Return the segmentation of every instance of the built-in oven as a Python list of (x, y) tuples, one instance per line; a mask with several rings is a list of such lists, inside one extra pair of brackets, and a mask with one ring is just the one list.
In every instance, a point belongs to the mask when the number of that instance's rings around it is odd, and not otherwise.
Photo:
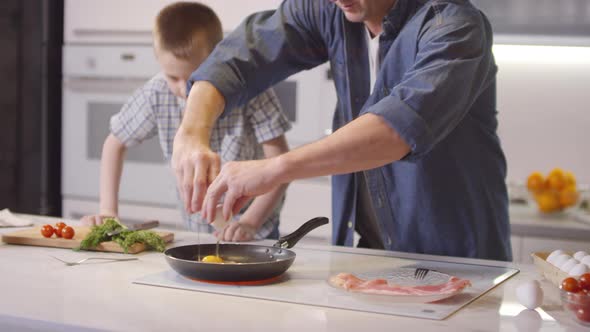
[[(63, 66), (64, 70), (63, 81), (62, 188), (63, 193), (64, 217), (77, 218), (85, 214), (98, 212), (99, 181), (100, 161), (103, 143), (109, 132), (110, 117), (118, 112), (133, 92), (155, 74), (159, 70), (151, 46), (109, 46), (69, 45), (64, 48)], [(124, 165), (119, 194), (120, 201), (125, 205), (145, 205), (164, 208), (175, 211), (176, 203), (173, 180), (170, 170), (164, 159), (156, 136), (139, 145), (128, 150)], [(75, 201), (87, 203), (74, 205)]]

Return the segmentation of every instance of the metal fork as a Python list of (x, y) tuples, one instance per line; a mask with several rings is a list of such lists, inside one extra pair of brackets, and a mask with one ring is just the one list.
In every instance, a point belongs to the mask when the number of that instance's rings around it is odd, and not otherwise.
[(417, 279), (421, 280), (425, 278), (428, 273), (429, 273), (430, 269), (424, 268), (417, 268), (414, 275), (415, 279)]
[(91, 257), (82, 259), (78, 261), (74, 262), (65, 261), (61, 259), (51, 255), (49, 256), (67, 265), (68, 266), (72, 266), (81, 264), (89, 260), (95, 260), (116, 261), (125, 261), (138, 260), (138, 258), (118, 258), (98, 257)]

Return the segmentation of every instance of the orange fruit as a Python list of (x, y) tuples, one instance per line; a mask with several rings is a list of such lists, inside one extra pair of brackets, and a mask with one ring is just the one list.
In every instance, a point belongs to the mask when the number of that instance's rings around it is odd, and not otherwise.
[(546, 182), (546, 187), (550, 189), (556, 190), (558, 191), (562, 189), (566, 186), (566, 179), (565, 174), (561, 169), (557, 168), (555, 168), (555, 169), (551, 171), (547, 177)]
[(552, 212), (560, 210), (559, 196), (556, 192), (550, 191), (544, 191), (535, 195), (535, 199), (538, 205), (539, 210), (546, 213)]
[(579, 196), (579, 194), (575, 186), (566, 186), (563, 190), (559, 192), (559, 203), (561, 207), (567, 207), (575, 205), (578, 200)]
[(576, 180), (575, 176), (572, 172), (568, 171), (567, 173), (566, 171), (564, 175), (566, 187), (571, 186), (576, 186)]
[(545, 180), (543, 176), (540, 172), (532, 172), (527, 179), (527, 188), (532, 192), (537, 192), (542, 191), (545, 187)]

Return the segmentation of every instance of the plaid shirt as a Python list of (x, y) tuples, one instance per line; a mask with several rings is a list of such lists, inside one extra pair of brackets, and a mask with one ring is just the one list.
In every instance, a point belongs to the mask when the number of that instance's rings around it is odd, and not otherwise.
[[(174, 137), (182, 120), (185, 101), (175, 96), (170, 90), (163, 75), (158, 74), (137, 90), (133, 94), (118, 114), (111, 117), (110, 126), (111, 133), (116, 137), (127, 147), (131, 147), (140, 143), (145, 140), (157, 135), (166, 161), (170, 162), (172, 154)], [(273, 90), (269, 89), (252, 99), (245, 107), (237, 108), (225, 116), (218, 119), (212, 131), (210, 143), (211, 149), (219, 154), (222, 162), (259, 159), (265, 158), (261, 143), (271, 140), (280, 136), (290, 129), (290, 123), (281, 111), (280, 103)], [(271, 235), (276, 236), (278, 227), (281, 202), (275, 209), (269, 218), (259, 230), (255, 239), (262, 239)], [(199, 214), (187, 215), (179, 199), (180, 209), (189, 229), (199, 231), (203, 230), (212, 231), (211, 227), (201, 218)], [(239, 219), (242, 213), (233, 218)]]

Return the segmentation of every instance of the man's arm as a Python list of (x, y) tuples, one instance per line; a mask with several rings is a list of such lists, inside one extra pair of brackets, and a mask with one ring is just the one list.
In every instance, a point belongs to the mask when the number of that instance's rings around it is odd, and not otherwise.
[(201, 204), (208, 186), (219, 172), (220, 164), (220, 157), (210, 149), (209, 144), (211, 131), (217, 119), (224, 109), (225, 101), (219, 90), (206, 81), (195, 82), (191, 89), (187, 101), (184, 117), (174, 139), (171, 165), (175, 173), (178, 186), (186, 211), (190, 213), (195, 213), (201, 210)]
[[(266, 221), (270, 216), (277, 205), (280, 201), (287, 188), (288, 184), (282, 184), (263, 195), (256, 197), (252, 203), (237, 222), (229, 225), (220, 236), (221, 239), (227, 241), (248, 241), (253, 239), (257, 231)], [(288, 152), (289, 148), (284, 135), (276, 138), (262, 144), (264, 152), (266, 158), (270, 158), (278, 156), (284, 153)]]
[(209, 149), (209, 138), (212, 126), (224, 109), (230, 110), (245, 103), (276, 83), (299, 71), (312, 68), (328, 60), (328, 53), (321, 32), (323, 12), (326, 6), (337, 8), (322, 1), (308, 0), (289, 0), (282, 3), (277, 10), (257, 13), (250, 16), (236, 29), (220, 43), (213, 52), (189, 79), (189, 93), (185, 115), (180, 129), (175, 137), (172, 162), (181, 191), (181, 195), (187, 211), (193, 213), (200, 211), (207, 186), (219, 172), (219, 157)]
[(100, 207), (98, 215), (83, 216), (82, 220), (85, 224), (94, 225), (102, 223), (102, 219), (106, 217), (118, 217), (118, 194), (123, 165), (125, 154), (127, 149), (114, 135), (109, 134), (104, 143), (101, 157), (100, 180)]
[(372, 114), (367, 114), (360, 117), (323, 139), (270, 159), (248, 161), (230, 162), (225, 165), (217, 177), (210, 186), (204, 200), (204, 217), (212, 221), (215, 217), (215, 208), (221, 196), (225, 193), (223, 215), (227, 218), (233, 212), (239, 209), (247, 199), (269, 192), (277, 186), (298, 179), (335, 174), (349, 173), (378, 167), (401, 159), (410, 152), (410, 147), (395, 130), (390, 127), (382, 117)]

